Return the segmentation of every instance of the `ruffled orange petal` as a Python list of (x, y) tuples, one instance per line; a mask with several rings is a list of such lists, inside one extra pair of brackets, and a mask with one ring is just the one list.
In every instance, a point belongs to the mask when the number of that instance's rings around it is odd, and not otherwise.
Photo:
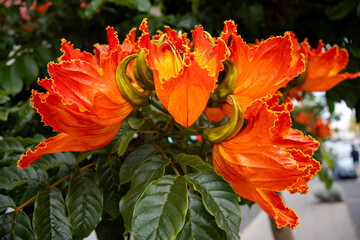
[(32, 100), (33, 106), (41, 116), (43, 122), (48, 126), (53, 127), (54, 131), (61, 132), (60, 134), (41, 143), (33, 150), (29, 150), (26, 155), (22, 156), (17, 166), (25, 168), (43, 154), (54, 153), (64, 151), (85, 151), (100, 148), (109, 143), (115, 136), (121, 127), (123, 121), (130, 113), (134, 107), (124, 99), (120, 92), (116, 83), (116, 70), (119, 63), (122, 59), (131, 53), (131, 49), (137, 49), (135, 47), (125, 51), (119, 43), (117, 37), (117, 33), (111, 28), (107, 28), (109, 45), (98, 45), (95, 48), (95, 56), (77, 49), (75, 50), (71, 44), (65, 41), (62, 42), (62, 46), (63, 56), (59, 58), (59, 63), (51, 63), (47, 66), (51, 79), (45, 78), (37, 83), (46, 89), (47, 93), (40, 93), (36, 91), (32, 91)]
[[(174, 118), (176, 122), (186, 127), (192, 125), (204, 111), (210, 95), (214, 88), (219, 71), (223, 69), (222, 61), (226, 59), (226, 47), (224, 41), (220, 40), (213, 46), (210, 44), (210, 40), (205, 37), (202, 27), (198, 26), (192, 31), (194, 40), (192, 44), (188, 42), (184, 35), (178, 36), (175, 31), (167, 27), (165, 36), (159, 46), (155, 43), (151, 42), (146, 19), (142, 23), (140, 27), (142, 34), (139, 41), (139, 45), (147, 54), (146, 60), (149, 67), (153, 70), (156, 95), (164, 106)], [(190, 50), (193, 44), (193, 52)]]
[(200, 68), (200, 66), (194, 63), (189, 67), (184, 67), (182, 73), (175, 78), (172, 78), (168, 81), (162, 84), (156, 76), (154, 77), (155, 89), (159, 99), (173, 117), (174, 117), (175, 121), (184, 126), (188, 127), (194, 123), (205, 109), (207, 101), (214, 86), (213, 78), (208, 75), (208, 70)]
[(286, 226), (293, 228), (298, 224), (298, 218), (295, 212), (285, 206), (280, 197), (275, 193), (286, 189), (293, 193), (294, 192), (306, 193), (308, 188), (306, 184), (320, 169), (320, 164), (310, 157), (318, 146), (318, 142), (312, 138), (303, 136), (301, 132), (291, 129), (291, 120), (289, 112), (293, 107), (290, 101), (288, 100), (281, 104), (277, 104), (279, 95), (274, 96), (268, 96), (254, 102), (244, 112), (245, 117), (248, 121), (247, 125), (233, 138), (219, 143), (213, 146), (213, 165), (217, 172), (223, 175), (226, 180), (229, 181), (239, 195), (250, 200), (258, 203), (260, 207), (274, 219), (279, 227)]
[(354, 73), (346, 73), (338, 74), (346, 67), (348, 60), (348, 54), (346, 49), (339, 49), (337, 45), (336, 45), (325, 51), (323, 50), (324, 44), (320, 40), (317, 49), (311, 50), (310, 46), (306, 38), (301, 45), (302, 49), (306, 52), (307, 56), (307, 65), (306, 76), (302, 87), (304, 91), (311, 92), (326, 91), (332, 88), (341, 82), (347, 79), (355, 78), (360, 76), (360, 72)]
[(279, 89), (284, 86), (297, 75), (304, 70), (305, 66), (303, 59), (299, 58), (297, 61), (293, 61), (293, 54), (294, 50), (292, 44), (291, 33), (286, 33), (284, 37), (272, 37), (264, 41), (253, 47), (249, 47), (242, 39), (240, 36), (232, 35), (232, 39), (230, 48), (231, 52), (230, 60), (233, 60), (237, 67), (238, 71), (238, 79), (234, 94), (237, 99), (244, 109), (251, 104), (254, 100), (270, 94), (274, 94)]
[[(106, 128), (98, 129), (98, 131), (89, 131), (87, 135), (75, 136), (64, 133), (60, 133), (58, 136), (52, 137), (37, 145), (34, 151), (30, 149), (27, 151), (25, 155), (22, 155), (17, 165), (21, 168), (26, 168), (33, 162), (43, 155), (53, 153), (69, 151), (87, 151), (100, 148), (106, 145), (115, 137), (121, 126), (121, 124), (116, 126), (110, 126)], [(101, 135), (101, 138), (98, 136)]]

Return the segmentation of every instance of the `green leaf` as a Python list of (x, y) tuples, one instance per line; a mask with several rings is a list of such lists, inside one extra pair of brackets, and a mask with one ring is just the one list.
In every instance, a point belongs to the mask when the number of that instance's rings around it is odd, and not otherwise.
[(8, 196), (0, 194), (0, 212), (4, 211), (5, 210), (10, 207), (15, 207), (16, 205), (13, 200), (13, 199)]
[(201, 193), (203, 203), (206, 209), (211, 215), (215, 216), (215, 220), (217, 225), (221, 228), (226, 231), (229, 239), (240, 239), (239, 235), (241, 218), (240, 205), (239, 207), (237, 196), (230, 184), (224, 180), (220, 175), (204, 172), (199, 172), (186, 175), (187, 180), (194, 186), (195, 190)]
[(27, 240), (33, 240), (34, 238), (32, 230), (31, 231), (30, 221), (28, 217), (23, 211), (18, 211), (20, 212), (10, 212), (0, 216), (0, 233), (1, 239), (11, 239), (22, 240), (20, 239)]
[(100, 179), (100, 186), (103, 190), (104, 200), (104, 210), (114, 218), (116, 218), (120, 214), (119, 207), (119, 203), (121, 198), (119, 190), (119, 174), (121, 163), (120, 159), (116, 157), (107, 155), (101, 155), (97, 161), (97, 173)]
[(81, 171), (72, 172), (69, 183), (69, 189), (65, 200), (72, 228), (73, 234), (78, 238), (84, 238), (90, 235), (90, 233), (94, 230), (100, 219), (102, 213), (103, 203), (103, 196), (101, 190), (98, 185), (98, 177), (91, 169), (85, 169)]
[(165, 171), (165, 167), (169, 164), (168, 160), (160, 156), (153, 156), (141, 164), (135, 172), (134, 177), (131, 183), (131, 187), (125, 196), (121, 199), (120, 204), (120, 210), (126, 226), (126, 233), (130, 231), (133, 212), (134, 206), (148, 184), (155, 180), (159, 179), (163, 176)]
[(115, 4), (125, 6), (130, 8), (134, 8), (141, 12), (148, 12), (150, 11), (151, 3), (149, 0), (113, 0), (113, 1)]
[(120, 180), (120, 184), (123, 184), (130, 181), (133, 177), (135, 171), (140, 164), (155, 153), (156, 151), (156, 147), (152, 145), (148, 144), (145, 144), (132, 152), (127, 156), (120, 169), (120, 177), (119, 175)]
[(185, 177), (178, 177), (171, 175), (167, 175), (149, 184), (135, 206), (134, 211), (132, 225), (132, 232), (135, 240), (150, 239), (174, 239), (183, 226), (184, 226), (188, 203), (187, 188), (187, 183)]
[(139, 130), (142, 126), (144, 123), (144, 119), (142, 118), (131, 117), (127, 119), (127, 121), (130, 127), (131, 128), (135, 130)]
[(213, 167), (203, 161), (199, 156), (195, 155), (189, 155), (183, 153), (176, 155), (174, 158), (175, 161), (186, 165), (191, 167), (199, 171), (212, 173), (216, 173), (216, 172)]
[(189, 192), (189, 208), (187, 214), (186, 221), (185, 225), (178, 235), (176, 240), (205, 239), (210, 240), (212, 239), (217, 240), (226, 239), (226, 233), (216, 225), (214, 217), (207, 212), (203, 205), (201, 197), (195, 194)]
[(33, 220), (34, 231), (36, 239), (47, 240), (47, 239), (52, 240), (58, 239), (61, 240), (72, 239), (72, 236), (69, 219), (66, 215), (66, 211), (65, 204), (60, 191), (56, 188), (48, 189), (49, 188), (40, 190), (37, 196), (35, 203), (34, 211)]
[(8, 91), (14, 94), (18, 93), (22, 90), (23, 86), (23, 82), (19, 74), (16, 70), (14, 65), (10, 66), (7, 66), (1, 69), (0, 70), (0, 77), (1, 81), (0, 82), (0, 86), (3, 90)]
[(122, 125), (122, 126), (114, 139), (105, 147), (110, 153), (114, 153), (117, 152), (117, 154), (119, 157), (123, 155), (126, 151), (126, 150), (136, 131), (132, 130), (129, 125), (127, 121), (124, 121)]
[(39, 69), (37, 64), (35, 60), (32, 56), (26, 55), (24, 56), (22, 56), (16, 59), (15, 65), (17, 70), (22, 78), (25, 79), (25, 82), (27, 86), (31, 85), (37, 78), (39, 74)]
[(355, 7), (358, 2), (353, 0), (346, 0), (340, 2), (336, 5), (330, 8), (325, 11), (331, 20), (338, 20), (343, 18), (347, 16)]
[(0, 95), (0, 104), (3, 104), (11, 100), (11, 98), (5, 95)]
[(45, 170), (64, 164), (73, 165), (77, 164), (77, 162), (75, 156), (70, 152), (59, 152), (61, 153), (48, 154), (44, 155), (39, 158), (34, 162), (32, 164), (33, 167), (40, 168)]
[(3, 189), (10, 190), (18, 186), (26, 183), (31, 184), (43, 184), (47, 181), (47, 176), (46, 172), (40, 169), (35, 170), (32, 166), (29, 167), (25, 169), (18, 168), (17, 166), (13, 165), (12, 166), (0, 168), (0, 189)]
[(7, 138), (0, 140), (0, 152), (24, 152), (25, 150), (25, 149), (21, 143), (13, 139)]

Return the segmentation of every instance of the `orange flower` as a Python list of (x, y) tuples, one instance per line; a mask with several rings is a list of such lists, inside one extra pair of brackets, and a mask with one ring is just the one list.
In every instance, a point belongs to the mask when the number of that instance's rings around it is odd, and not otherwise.
[(279, 95), (272, 96), (270, 95), (252, 103), (244, 112), (245, 117), (248, 121), (247, 125), (233, 138), (213, 145), (213, 163), (216, 171), (229, 181), (235, 190), (240, 196), (255, 202), (276, 221), (278, 227), (288, 226), (293, 230), (298, 223), (298, 217), (294, 211), (285, 206), (280, 196), (276, 193), (286, 189), (293, 193), (297, 192), (306, 193), (308, 189), (307, 183), (321, 168), (320, 164), (315, 160), (311, 158), (312, 154), (318, 147), (318, 142), (309, 136), (305, 136), (299, 131), (290, 128), (291, 122), (289, 111), (294, 107), (289, 99), (279, 106), (278, 101)]
[(314, 133), (317, 137), (322, 139), (323, 138), (327, 138), (325, 137), (331, 136), (331, 131), (328, 125), (330, 124), (330, 121), (328, 121), (325, 123), (324, 124), (321, 118), (322, 117), (318, 117), (314, 122), (313, 126), (312, 127), (308, 129), (308, 131)]
[(314, 113), (310, 113), (306, 114), (302, 112), (301, 112), (296, 116), (295, 121), (296, 122), (300, 123), (305, 126), (309, 126), (310, 122), (310, 120), (314, 115)]
[(244, 109), (248, 106), (255, 100), (270, 94), (275, 94), (279, 89), (283, 87), (296, 76), (305, 70), (304, 54), (297, 54), (294, 35), (288, 31), (283, 37), (271, 37), (266, 40), (250, 46), (244, 42), (241, 36), (237, 35), (236, 26), (233, 21), (226, 21), (221, 37), (226, 43), (231, 38), (230, 50), (231, 54), (229, 58), (234, 62), (237, 67), (238, 73), (238, 80), (233, 94)]
[[(140, 46), (146, 53), (148, 66), (153, 70), (154, 76), (155, 91), (160, 101), (179, 124), (187, 127), (192, 125), (198, 118), (204, 110), (208, 101), (210, 94), (214, 89), (219, 72), (223, 69), (222, 61), (226, 59), (226, 44), (221, 40), (216, 41), (213, 47), (211, 41), (206, 37), (202, 27), (198, 25), (192, 32), (194, 41), (191, 44), (185, 35), (178, 36), (175, 31), (165, 26), (166, 32), (162, 41), (160, 36), (158, 44), (151, 42), (150, 36), (146, 19), (144, 19), (140, 27), (142, 31), (142, 35), (140, 39)], [(193, 46), (193, 51), (190, 50)]]
[[(132, 111), (133, 107), (122, 96), (118, 88), (116, 81), (116, 71), (119, 61), (133, 52), (124, 50), (117, 39), (117, 34), (113, 28), (107, 28), (109, 45), (95, 45), (95, 55), (75, 49), (70, 43), (63, 40), (61, 50), (65, 53), (59, 59), (59, 63), (49, 63), (48, 67), (48, 71), (51, 77), (37, 82), (48, 91), (44, 94), (33, 90), (31, 102), (47, 126), (52, 126), (54, 130), (61, 133), (48, 139), (36, 146), (35, 150), (28, 150), (26, 154), (22, 156), (18, 163), (18, 167), (25, 168), (41, 156), (45, 154), (67, 151), (87, 151), (103, 147), (111, 141), (116, 135), (120, 128), (125, 117)], [(127, 44), (132, 40), (126, 39)]]
[(312, 50), (311, 49), (307, 39), (305, 39), (301, 45), (302, 49), (306, 52), (307, 64), (306, 76), (302, 87), (304, 91), (311, 92), (326, 91), (332, 88), (339, 83), (347, 79), (355, 78), (360, 76), (360, 72), (354, 73), (347, 73), (338, 74), (346, 67), (348, 60), (348, 53), (346, 49), (339, 49), (337, 45), (336, 45), (325, 51), (324, 50), (324, 45), (322, 41), (320, 41), (316, 49)]

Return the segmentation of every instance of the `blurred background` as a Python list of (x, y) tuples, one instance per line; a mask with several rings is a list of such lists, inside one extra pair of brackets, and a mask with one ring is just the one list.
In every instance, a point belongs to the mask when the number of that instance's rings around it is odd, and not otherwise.
[[(214, 1), (210, 0), (72, 0), (37, 1), (23, 0), (0, 0), (0, 139), (14, 136), (29, 137), (39, 141), (52, 135), (52, 129), (44, 126), (40, 121), (40, 117), (30, 105), (31, 89), (38, 89), (36, 79), (47, 77), (47, 64), (61, 56), (60, 45), (63, 38), (72, 43), (74, 47), (92, 53), (94, 43), (107, 44), (106, 26), (114, 27), (121, 43), (130, 29), (139, 27), (143, 18), (147, 18), (151, 34), (167, 25), (176, 30), (190, 33), (194, 26), (200, 24), (214, 37), (218, 37), (223, 28), (223, 21), (234, 20), (238, 27), (238, 33), (248, 43), (278, 35), (282, 35), (287, 31), (293, 31), (300, 43), (307, 37), (312, 48), (316, 48), (319, 40), (323, 41), (326, 48), (336, 45), (349, 51), (349, 62), (344, 72), (360, 72), (360, 0), (322, 0), (318, 1), (308, 0), (267, 0), (263, 1), (245, 0)], [(342, 179), (338, 170), (343, 167), (346, 175), (348, 171), (355, 171), (350, 153), (352, 143), (358, 149), (360, 142), (360, 78), (344, 81), (329, 91), (314, 94), (304, 93), (301, 101), (295, 101), (294, 119), (301, 112), (314, 113), (314, 118), (319, 117), (328, 124), (331, 134), (321, 140), (324, 144), (315, 157), (323, 162), (323, 171), (319, 175), (327, 190), (332, 188), (334, 180)], [(311, 134), (305, 127), (294, 123), (294, 127)], [(249, 222), (257, 214), (249, 213)], [(6, 151), (7, 146), (0, 146), (0, 151)], [(349, 177), (356, 180), (356, 174)], [(250, 223), (245, 221), (245, 225)]]

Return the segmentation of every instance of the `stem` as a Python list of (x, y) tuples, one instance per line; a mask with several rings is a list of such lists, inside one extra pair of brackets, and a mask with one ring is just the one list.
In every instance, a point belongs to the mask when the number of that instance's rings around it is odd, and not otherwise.
[(177, 176), (180, 176), (180, 174), (177, 169), (174, 165), (173, 161), (170, 165), (174, 171)]
[[(169, 159), (166, 154), (160, 147), (161, 146), (159, 146), (155, 144), (155, 145), (158, 149), (159, 151), (162, 155), (162, 156), (168, 160), (169, 160)], [(172, 162), (171, 161), (170, 165), (174, 171), (177, 176), (181, 176), (179, 172), (176, 168), (174, 164), (176, 163)]]
[(169, 115), (168, 111), (162, 106), (156, 103), (153, 99), (152, 97), (151, 100), (151, 105), (152, 105), (159, 110), (167, 115)]
[[(14, 207), (14, 211), (17, 212), (25, 207), (34, 201), (37, 197), (37, 195), (34, 196), (18, 207)], [(70, 174), (69, 174), (47, 187), (50, 189), (58, 185), (67, 179), (72, 175)], [(96, 164), (96, 162), (93, 162), (79, 169), (79, 171), (80, 171), (84, 169), (88, 168)]]

